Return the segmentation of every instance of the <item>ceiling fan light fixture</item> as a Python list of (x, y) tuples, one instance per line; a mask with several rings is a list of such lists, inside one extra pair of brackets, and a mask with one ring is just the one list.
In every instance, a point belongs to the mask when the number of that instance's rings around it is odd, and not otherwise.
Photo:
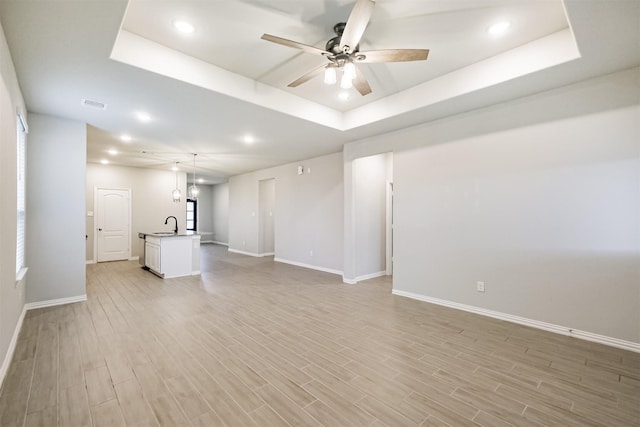
[(336, 83), (337, 81), (337, 75), (335, 67), (329, 66), (325, 69), (324, 79), (324, 83), (328, 85), (332, 85)]
[(352, 62), (346, 62), (343, 68), (343, 76), (347, 76), (350, 80), (354, 79), (356, 75), (356, 71), (355, 66)]
[(345, 90), (350, 89), (353, 87), (353, 80), (347, 73), (343, 73), (341, 80), (340, 87)]

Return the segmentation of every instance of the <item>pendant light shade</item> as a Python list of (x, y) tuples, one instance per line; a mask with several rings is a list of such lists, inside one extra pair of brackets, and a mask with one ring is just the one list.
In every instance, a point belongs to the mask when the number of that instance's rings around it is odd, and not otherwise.
[(175, 169), (174, 167), (175, 171), (176, 184), (175, 188), (172, 192), (172, 196), (174, 204), (175, 203), (180, 203), (181, 199), (181, 191), (179, 190), (178, 183), (178, 162), (176, 162)]
[(189, 187), (188, 192), (188, 197), (191, 199), (197, 199), (197, 198), (199, 194), (199, 190), (197, 186), (196, 185), (196, 164), (195, 162), (197, 154), (194, 153), (193, 156), (194, 156), (193, 173), (193, 182), (191, 186)]

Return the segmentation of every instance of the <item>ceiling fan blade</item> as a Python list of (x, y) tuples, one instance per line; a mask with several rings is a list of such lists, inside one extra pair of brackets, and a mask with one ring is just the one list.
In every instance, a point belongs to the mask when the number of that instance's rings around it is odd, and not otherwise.
[[(358, 62), (369, 63), (396, 62), (418, 61), (427, 59), (429, 53), (429, 49), (391, 49), (387, 50), (379, 50), (364, 52), (359, 52), (355, 55)], [(360, 56), (364, 56), (364, 59), (360, 59)]]
[(323, 73), (325, 68), (326, 68), (326, 65), (323, 65), (319, 67), (310, 71), (289, 84), (288, 83), (288, 87), (296, 87), (302, 84)]
[(364, 96), (372, 92), (372, 90), (363, 73), (356, 67), (356, 76), (353, 81), (353, 85), (362, 96)]
[(330, 55), (329, 53), (319, 48), (294, 41), (276, 36), (268, 34), (262, 34), (261, 39), (272, 42), (278, 44), (290, 47), (300, 49), (308, 53), (324, 56)]
[(340, 43), (340, 48), (343, 52), (347, 46), (347, 52), (351, 53), (357, 46), (369, 22), (375, 4), (375, 0), (357, 0), (357, 1), (349, 17), (343, 32)]

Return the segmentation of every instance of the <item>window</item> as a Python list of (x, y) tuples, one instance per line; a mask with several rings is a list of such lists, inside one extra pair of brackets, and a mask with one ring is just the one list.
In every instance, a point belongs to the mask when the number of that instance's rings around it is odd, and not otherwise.
[(26, 136), (28, 129), (26, 122), (22, 116), (18, 113), (17, 120), (17, 233), (16, 256), (16, 272), (17, 280), (20, 281), (26, 272), (25, 259), (25, 237), (26, 215)]
[(197, 199), (187, 199), (186, 208), (186, 229), (189, 231), (197, 231)]

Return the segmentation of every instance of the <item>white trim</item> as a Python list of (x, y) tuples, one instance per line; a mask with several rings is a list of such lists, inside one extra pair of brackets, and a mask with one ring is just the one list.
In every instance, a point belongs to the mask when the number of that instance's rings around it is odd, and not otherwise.
[(219, 245), (226, 246), (227, 246), (228, 248), (229, 244), (228, 242), (224, 242), (218, 241), (213, 240), (212, 242), (211, 240), (211, 243)]
[(359, 276), (353, 279), (350, 279), (346, 278), (343, 274), (343, 282), (349, 284), (357, 284), (358, 282), (366, 280), (383, 276), (387, 275), (386, 271), (382, 271), (378, 272), (365, 275)]
[(29, 303), (25, 305), (26, 310), (30, 310), (35, 309), (47, 307), (61, 305), (78, 302), (85, 301), (87, 300), (87, 294), (77, 296), (57, 299), (43, 301), (37, 302)]
[(338, 270), (306, 264), (274, 257), (274, 262), (279, 262), (296, 266), (325, 272), (333, 274), (341, 275), (344, 273)]
[(86, 260), (86, 265), (95, 264), (96, 264), (96, 261), (94, 260)]
[(633, 342), (579, 330), (535, 320), (467, 305), (404, 291), (393, 289), (392, 294), (439, 305), (469, 312), (506, 321), (544, 330), (555, 333), (622, 349), (640, 353), (640, 343)]
[(0, 368), (0, 389), (2, 386), (14, 355), (15, 350), (17, 343), (18, 338), (21, 330), (24, 318), (27, 310), (26, 306), (23, 306), (23, 309), (20, 315), (15, 328), (4, 359)]
[(195, 270), (191, 272), (191, 275), (200, 275), (201, 273), (201, 271), (199, 270)]
[(23, 266), (24, 267), (21, 267), (16, 276), (16, 280), (15, 287), (18, 287), (19, 285), (23, 280), (26, 275), (28, 268)]
[(245, 255), (255, 257), (261, 257), (261, 255), (256, 253), (248, 252), (230, 248), (229, 247), (228, 252), (230, 252)]
[(132, 256), (127, 259), (130, 261), (137, 261), (139, 260), (139, 256)]
[(381, 271), (377, 272), (361, 276), (359, 276), (354, 279), (356, 283), (357, 282), (388, 275), (387, 274), (386, 271)]
[(262, 257), (270, 256), (274, 256), (276, 254), (273, 252), (268, 252), (266, 253), (262, 253), (258, 255)]

